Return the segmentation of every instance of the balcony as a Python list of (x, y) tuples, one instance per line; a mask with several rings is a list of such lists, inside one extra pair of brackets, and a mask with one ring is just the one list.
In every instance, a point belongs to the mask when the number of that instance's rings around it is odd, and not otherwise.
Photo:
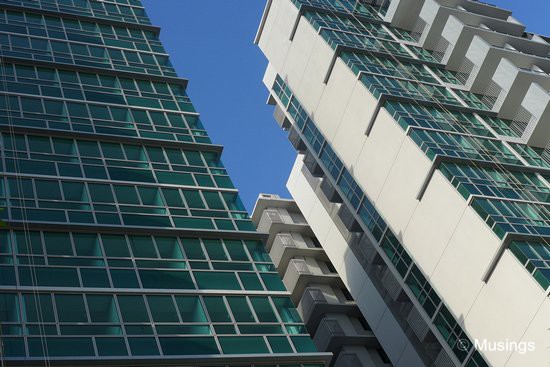
[(363, 348), (354, 347), (352, 348), (345, 348), (335, 357), (334, 367), (392, 367), (391, 363), (386, 363), (381, 359), (376, 350)]
[(373, 332), (369, 330), (358, 331), (342, 319), (340, 319), (326, 317), (322, 319), (313, 337), (313, 340), (319, 350), (329, 351), (336, 354), (341, 350), (343, 346), (360, 345), (369, 348), (375, 348), (380, 346)]
[(257, 225), (257, 230), (260, 232), (269, 233), (268, 239), (266, 243), (266, 247), (267, 251), (271, 251), (273, 244), (278, 233), (285, 232), (290, 232), (299, 233), (310, 237), (314, 235), (306, 221), (298, 221), (291, 217), (285, 208), (275, 208), (269, 207), (261, 212), (261, 217), (256, 215), (257, 210), (254, 209), (253, 220)]
[(327, 298), (322, 289), (314, 287), (307, 287), (304, 292), (297, 307), (306, 325), (307, 329), (311, 331), (316, 330), (323, 316), (328, 313), (333, 314), (344, 314), (357, 317), (361, 317), (361, 313), (354, 301), (347, 301), (343, 302), (338, 300), (333, 297)]
[[(467, 52), (476, 38), (480, 38), (489, 45), (496, 48), (490, 52), (496, 52), (496, 56), (503, 57), (514, 57), (518, 59), (513, 61), (520, 67), (526, 67), (536, 63), (542, 68), (546, 68), (550, 63), (546, 56), (550, 50), (550, 45), (532, 39), (504, 34), (498, 32), (484, 24), (477, 26), (472, 26), (465, 24), (455, 17), (450, 16), (443, 30), (441, 35), (449, 44), (442, 61), (450, 70), (458, 70)], [(507, 49), (503, 46), (507, 44), (512, 45), (516, 50)], [(516, 56), (508, 56), (513, 53)], [(478, 60), (473, 58), (472, 61)], [(481, 56), (480, 60), (484, 60)]]
[[(511, 11), (496, 7), (476, 1), (466, 0), (439, 0), (436, 2), (431, 0), (428, 5), (432, 8), (432, 12), (437, 15), (437, 8), (434, 12), (433, 7), (436, 6), (444, 7), (450, 11), (458, 12), (462, 12), (473, 18), (478, 17), (483, 17), (498, 20), (512, 24), (519, 24), (516, 20), (511, 17)], [(414, 21), (421, 17), (421, 13), (423, 9), (429, 1), (423, 0), (393, 0), (389, 7), (384, 20), (390, 22), (392, 26), (412, 30), (415, 26)], [(436, 22), (433, 18), (429, 21)]]
[[(300, 259), (293, 259), (290, 260), (286, 271), (283, 277), (283, 281), (286, 287), (291, 293), (292, 301), (296, 304), (298, 304), (306, 288), (307, 287), (312, 284), (325, 284), (340, 288), (344, 286), (338, 274), (336, 273), (323, 273), (319, 267), (315, 267), (307, 263), (306, 260)], [(315, 263), (315, 260), (310, 260), (309, 263)]]
[(321, 260), (328, 260), (328, 259), (323, 249), (319, 247), (308, 246), (305, 240), (298, 234), (282, 233), (278, 233), (275, 237), (270, 250), (270, 255), (279, 273), (283, 275), (286, 271), (290, 260), (296, 257), (308, 257)]

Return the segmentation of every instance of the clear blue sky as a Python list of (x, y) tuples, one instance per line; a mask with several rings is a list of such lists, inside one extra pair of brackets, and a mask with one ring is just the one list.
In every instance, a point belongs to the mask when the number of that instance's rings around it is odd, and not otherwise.
[[(261, 81), (267, 63), (261, 51), (252, 43), (266, 0), (142, 0), (148, 14), (154, 24), (162, 28), (161, 39), (171, 56), (171, 60), (180, 76), (190, 79), (188, 92), (195, 106), (202, 116), (202, 120), (213, 141), (224, 146), (223, 161), (240, 193), (244, 204), (251, 211), (259, 192), (279, 194), (288, 197), (285, 184), (296, 154), (286, 138), (286, 133), (281, 131), (272, 118), (273, 107), (266, 105), (267, 92)], [(550, 35), (550, 0), (488, 0), (493, 4), (511, 10), (517, 19), (527, 25), (528, 31)]]

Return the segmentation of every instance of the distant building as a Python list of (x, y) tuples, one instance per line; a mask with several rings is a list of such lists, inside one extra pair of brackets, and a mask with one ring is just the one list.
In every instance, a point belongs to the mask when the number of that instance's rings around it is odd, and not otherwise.
[(270, 61), (263, 80), (270, 92), (269, 103), (275, 105), (275, 117), (280, 126), (289, 131), (289, 139), (299, 154), (287, 184), (291, 195), (394, 366), (541, 366), (549, 361), (550, 283), (550, 156), (547, 146), (550, 134), (550, 43), (547, 37), (526, 32), (525, 27), (506, 10), (475, 0), (395, 0), (385, 1), (319, 0), (268, 0), (255, 41)]
[(332, 366), (337, 367), (367, 366), (371, 367), (390, 367), (389, 360), (372, 331), (321, 245), (293, 200), (283, 199), (276, 195), (260, 194), (252, 215), (252, 219), (258, 230), (269, 234), (266, 245), (272, 259), (286, 287), (291, 293), (291, 297), (307, 327), (319, 351), (327, 351), (333, 353)]

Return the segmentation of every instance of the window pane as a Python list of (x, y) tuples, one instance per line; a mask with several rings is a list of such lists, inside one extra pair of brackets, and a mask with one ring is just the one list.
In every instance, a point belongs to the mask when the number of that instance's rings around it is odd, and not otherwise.
[(145, 303), (142, 296), (124, 295), (118, 295), (117, 298), (122, 318), (126, 323), (131, 322), (149, 322), (149, 318), (147, 314)]
[(130, 243), (134, 257), (154, 258), (157, 258), (156, 250), (151, 237), (147, 236), (130, 236)]
[(254, 317), (246, 299), (246, 297), (227, 297), (228, 302), (236, 322), (255, 322)]
[(88, 322), (84, 301), (82, 295), (74, 295), (56, 294), (55, 299), (58, 317), (60, 322)]
[(231, 320), (222, 297), (204, 297), (203, 299), (207, 309), (209, 315), (212, 322), (230, 322)]
[(199, 298), (198, 296), (176, 296), (175, 299), (183, 322), (207, 322), (206, 316)]
[(270, 304), (268, 299), (264, 297), (251, 297), (250, 299), (259, 321), (262, 322), (277, 322), (277, 318)]
[(89, 309), (91, 322), (119, 322), (119, 319), (113, 296), (109, 295), (87, 295), (88, 309)]
[(25, 319), (28, 322), (55, 322), (55, 318), (52, 299), (50, 294), (23, 294), (23, 304)]
[(77, 256), (92, 256), (101, 257), (102, 255), (98, 237), (96, 234), (80, 233), (74, 233), (72, 234), (75, 246)]
[(148, 296), (147, 299), (153, 320), (153, 321), (158, 322), (178, 322), (179, 320), (176, 309), (171, 296)]
[(107, 257), (130, 257), (130, 254), (125, 237), (121, 235), (103, 235), (101, 236), (105, 253)]
[(0, 294), (0, 321), (5, 322), (19, 322), (19, 304), (17, 294)]
[(224, 353), (229, 354), (244, 354), (265, 353), (269, 353), (268, 349), (263, 338), (261, 337), (246, 337), (240, 336), (238, 337), (219, 337), (219, 341), (221, 346)]
[(68, 233), (54, 232), (43, 232), (45, 244), (47, 255), (73, 255), (72, 247), (70, 238)]
[(177, 238), (173, 237), (155, 237), (155, 241), (161, 258), (168, 259), (184, 259), (183, 254), (179, 245)]

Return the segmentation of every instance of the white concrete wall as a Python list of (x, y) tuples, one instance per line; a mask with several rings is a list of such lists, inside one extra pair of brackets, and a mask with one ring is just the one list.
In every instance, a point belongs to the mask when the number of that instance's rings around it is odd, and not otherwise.
[(406, 367), (425, 366), (419, 358), (414, 351), (407, 338), (389, 310), (360, 264), (348, 247), (345, 238), (343, 237), (302, 173), (303, 164), (302, 157), (298, 156), (287, 183), (287, 187), (325, 250), (329, 258), (340, 275), (344, 283), (356, 301), (360, 309), (395, 367)]

